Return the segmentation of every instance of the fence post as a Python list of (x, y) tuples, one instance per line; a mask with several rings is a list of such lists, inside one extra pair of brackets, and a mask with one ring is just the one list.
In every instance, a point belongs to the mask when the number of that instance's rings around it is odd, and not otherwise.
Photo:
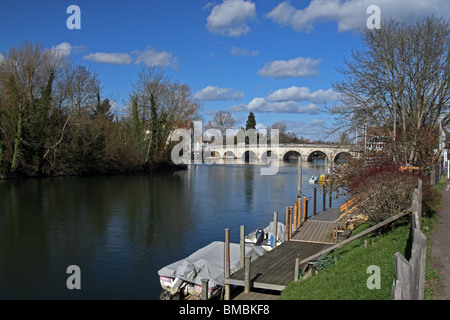
[(294, 279), (295, 282), (298, 282), (299, 278), (299, 271), (300, 261), (300, 257), (298, 253), (295, 261)]
[(414, 292), (413, 299), (424, 300), (424, 286), (425, 276), (426, 260), (427, 240), (424, 234), (420, 230), (416, 229), (414, 231), (414, 240), (412, 248), (412, 253), (410, 261), (412, 269), (413, 279), (412, 283), (414, 286)]
[(395, 270), (395, 275), (394, 284), (391, 293), (391, 299), (396, 300), (411, 300), (412, 296), (410, 280), (412, 275), (412, 269), (410, 263), (405, 259), (401, 253), (397, 252), (394, 254)]
[(245, 282), (244, 291), (245, 293), (249, 293), (250, 291), (251, 265), (251, 258), (250, 256), (246, 256), (245, 259)]

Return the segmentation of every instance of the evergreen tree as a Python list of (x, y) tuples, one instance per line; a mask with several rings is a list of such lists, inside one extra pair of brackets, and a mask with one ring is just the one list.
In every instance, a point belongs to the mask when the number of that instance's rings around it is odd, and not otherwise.
[(246, 123), (246, 131), (250, 129), (256, 129), (256, 121), (255, 116), (253, 112), (250, 112)]

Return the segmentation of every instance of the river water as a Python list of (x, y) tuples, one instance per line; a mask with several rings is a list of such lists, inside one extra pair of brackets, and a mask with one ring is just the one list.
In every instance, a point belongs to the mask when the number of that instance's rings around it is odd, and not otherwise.
[[(279, 221), (284, 223), (285, 207), (293, 204), (297, 195), (297, 162), (282, 162), (277, 175), (267, 176), (260, 174), (260, 166), (247, 164), (197, 165), (195, 169), (175, 172), (154, 173), (147, 175), (95, 177), (72, 177), (0, 181), (0, 299), (158, 299), (161, 291), (157, 271), (164, 266), (181, 259), (213, 241), (223, 241), (226, 227), (230, 229), (231, 242), (239, 242), (240, 225), (245, 225), (247, 234), (256, 229), (266, 227), (273, 218), (273, 211), (279, 211)], [(313, 185), (308, 183), (310, 175), (319, 175), (325, 171), (323, 162), (317, 161), (313, 163), (303, 163), (302, 194), (313, 197)], [(81, 290), (68, 290), (66, 283), (71, 274), (67, 273), (67, 268), (72, 265), (79, 266), (81, 273)], [(333, 200), (333, 208), (341, 205), (345, 199)], [(318, 211), (322, 209), (322, 202), (317, 200)], [(312, 200), (308, 214), (312, 215)]]

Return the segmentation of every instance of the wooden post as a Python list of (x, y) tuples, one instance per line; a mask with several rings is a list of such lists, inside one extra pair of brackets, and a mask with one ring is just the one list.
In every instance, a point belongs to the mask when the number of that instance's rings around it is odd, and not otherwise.
[(316, 203), (317, 197), (317, 187), (314, 187), (314, 198), (313, 202), (314, 200), (313, 207), (313, 215), (316, 215), (317, 211), (317, 201)]
[(322, 186), (323, 196), (323, 211), (326, 211), (326, 190), (324, 186)]
[(292, 206), (289, 206), (289, 241), (292, 237)]
[(329, 199), (329, 208), (332, 208), (332, 191), (330, 188)]
[(300, 261), (300, 257), (298, 253), (295, 261), (294, 281), (297, 282), (298, 282), (299, 278), (299, 271)]
[(246, 256), (245, 259), (245, 284), (244, 291), (245, 293), (249, 293), (250, 292), (250, 288), (251, 270), (251, 258), (250, 256)]
[(206, 278), (202, 278), (201, 280), (202, 284), (202, 287), (201, 300), (208, 300), (208, 289), (209, 291), (208, 285), (208, 281), (210, 281)]
[(306, 207), (305, 205), (306, 209), (306, 213), (305, 218), (306, 220), (308, 218), (307, 214), (308, 216), (309, 201), (309, 199), (305, 199), (306, 201)]
[(299, 198), (301, 197), (301, 193), (302, 175), (302, 157), (299, 153), (298, 160), (298, 192), (297, 197)]
[(244, 268), (245, 264), (245, 227), (246, 226), (242, 225), (240, 227), (240, 267), (243, 268)]
[(297, 230), (298, 226), (297, 228), (298, 217), (301, 215), (299, 214), (298, 213), (298, 206), (297, 202), (294, 202), (294, 231)]
[(298, 212), (298, 224), (300, 228), (302, 222), (301, 219), (301, 198), (298, 198), (297, 204)]
[(273, 223), (274, 222), (273, 240), (273, 243), (272, 248), (276, 248), (277, 247), (278, 227), (278, 213), (276, 210), (274, 213)]
[(289, 227), (288, 229), (289, 223), (289, 209), (290, 208), (286, 207), (285, 214), (285, 234), (286, 232), (285, 237), (288, 241), (289, 239)]
[(303, 199), (303, 222), (305, 222), (307, 218), (306, 205), (307, 200), (305, 196)]
[[(230, 275), (230, 236), (229, 229), (225, 229), (225, 279), (229, 279)], [(225, 294), (224, 299), (226, 300), (230, 300), (230, 287), (229, 285), (225, 285)]]

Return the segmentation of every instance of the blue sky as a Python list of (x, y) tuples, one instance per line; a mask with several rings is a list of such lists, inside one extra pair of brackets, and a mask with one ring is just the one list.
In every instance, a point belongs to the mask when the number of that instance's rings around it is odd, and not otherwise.
[[(6, 55), (9, 49), (24, 41), (38, 42), (46, 49), (58, 49), (70, 58), (73, 63), (85, 65), (98, 74), (103, 86), (103, 94), (116, 99), (115, 109), (120, 110), (125, 105), (138, 73), (146, 65), (158, 66), (172, 80), (190, 85), (193, 97), (201, 104), (204, 124), (219, 110), (232, 111), (238, 126), (244, 126), (249, 112), (254, 111), (258, 124), (269, 126), (277, 121), (284, 121), (290, 130), (301, 136), (314, 140), (326, 138), (323, 126), (333, 124), (330, 116), (320, 111), (321, 106), (337, 103), (338, 95), (331, 88), (331, 83), (342, 78), (336, 68), (343, 67), (343, 58), (350, 57), (351, 49), (360, 47), (360, 28), (366, 28), (366, 21), (371, 15), (366, 8), (374, 4), (379, 6), (382, 18), (393, 16), (409, 23), (430, 14), (450, 16), (450, 2), (446, 0), (311, 0), (276, 1), (272, 0), (220, 0), (216, 1), (184, 0), (136, 0), (7, 1), (1, 0), (0, 9), (0, 53)], [(81, 29), (68, 29), (66, 23), (71, 14), (66, 12), (69, 5), (77, 5), (81, 11)]]

